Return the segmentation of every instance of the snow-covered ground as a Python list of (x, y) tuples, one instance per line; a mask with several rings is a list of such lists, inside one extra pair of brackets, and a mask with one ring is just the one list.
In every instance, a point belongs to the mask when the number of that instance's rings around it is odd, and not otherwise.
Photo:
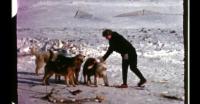
[[(88, 57), (96, 57), (104, 55), (108, 46), (108, 42), (101, 36), (103, 29), (109, 28), (121, 34), (133, 44), (137, 51), (138, 55), (138, 67), (147, 79), (148, 81), (144, 89), (134, 88), (139, 80), (130, 70), (128, 73), (128, 84), (130, 87), (126, 89), (119, 89), (111, 87), (107, 87), (101, 86), (97, 87), (90, 87), (83, 85), (79, 85), (73, 88), (69, 88), (62, 84), (55, 84), (52, 77), (50, 82), (50, 86), (45, 86), (41, 85), (43, 74), (36, 76), (35, 73), (35, 60), (34, 56), (18, 56), (18, 63), (17, 67), (18, 71), (18, 94), (19, 104), (28, 104), (32, 103), (39, 104), (47, 104), (52, 103), (41, 98), (50, 92), (51, 88), (56, 88), (54, 95), (60, 98), (67, 98), (71, 100), (94, 97), (98, 95), (104, 96), (103, 104), (132, 104), (133, 102), (139, 104), (184, 104), (184, 100), (174, 100), (165, 98), (161, 96), (163, 94), (177, 97), (183, 99), (184, 95), (184, 64), (183, 57), (184, 53), (183, 38), (183, 0), (100, 0), (30, 0), (19, 0), (19, 7), (17, 17), (17, 41), (18, 53), (20, 54), (27, 51), (33, 41), (41, 48), (44, 46), (45, 42), (54, 41), (58, 39), (71, 44), (76, 48), (73, 51), (79, 52), (80, 51)], [(111, 85), (118, 85), (122, 83), (121, 64), (121, 56), (115, 52), (107, 59), (108, 69), (108, 78)], [(79, 89), (83, 91), (75, 96), (70, 94), (68, 90), (76, 90)], [(82, 103), (93, 104), (98, 102), (87, 101)], [(81, 81), (84, 79), (80, 76)], [(44, 73), (42, 69), (40, 73)]]

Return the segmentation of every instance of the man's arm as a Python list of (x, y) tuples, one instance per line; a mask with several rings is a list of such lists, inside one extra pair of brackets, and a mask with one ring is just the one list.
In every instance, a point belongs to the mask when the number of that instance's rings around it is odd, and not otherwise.
[(104, 59), (102, 60), (106, 60), (108, 57), (113, 51), (114, 50), (110, 47), (109, 46), (108, 50), (102, 58)]

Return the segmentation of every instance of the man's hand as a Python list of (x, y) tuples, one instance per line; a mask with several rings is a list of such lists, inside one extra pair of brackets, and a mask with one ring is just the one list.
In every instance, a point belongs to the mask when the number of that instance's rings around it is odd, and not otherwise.
[(129, 56), (128, 58), (128, 54), (124, 54), (123, 57), (124, 60), (128, 60)]
[(104, 62), (105, 60), (104, 61), (103, 57), (98, 57), (98, 58), (100, 62)]

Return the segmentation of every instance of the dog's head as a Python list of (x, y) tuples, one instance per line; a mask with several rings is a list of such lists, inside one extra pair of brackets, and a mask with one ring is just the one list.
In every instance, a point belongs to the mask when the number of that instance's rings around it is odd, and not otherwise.
[(102, 57), (98, 57), (96, 58), (97, 62), (97, 68), (104, 70), (107, 70), (107, 66), (106, 61), (103, 60)]
[(88, 58), (86, 62), (87, 69), (92, 69), (96, 63), (98, 63), (96, 59), (94, 58)]
[(30, 54), (34, 54), (39, 50), (34, 46), (30, 47), (29, 50)]
[(102, 70), (107, 70), (107, 66), (105, 62), (101, 62), (97, 64), (97, 68), (101, 69)]
[(106, 69), (107, 67), (106, 62), (104, 61), (100, 61), (102, 60), (98, 57), (99, 58), (88, 58), (87, 61), (87, 68), (90, 69), (95, 68), (93, 67), (97, 65), (97, 67), (102, 67), (100, 68)]
[(75, 64), (79, 66), (82, 64), (85, 58), (85, 56), (81, 54), (79, 54), (75, 56)]

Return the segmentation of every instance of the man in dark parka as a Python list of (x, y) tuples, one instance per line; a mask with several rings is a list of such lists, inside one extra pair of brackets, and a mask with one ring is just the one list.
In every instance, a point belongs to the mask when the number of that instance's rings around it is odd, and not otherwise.
[(137, 54), (135, 49), (130, 42), (129, 42), (121, 35), (116, 32), (113, 31), (109, 29), (105, 29), (102, 34), (109, 42), (109, 47), (107, 51), (103, 57), (102, 56), (102, 61), (105, 61), (113, 51), (120, 53), (122, 57), (122, 72), (123, 84), (120, 86), (118, 87), (122, 88), (126, 88), (128, 87), (127, 83), (127, 79), (128, 67), (130, 64), (130, 68), (132, 72), (133, 72), (139, 77), (140, 81), (138, 84), (139, 87), (146, 83), (146, 80), (142, 74), (137, 67)]

